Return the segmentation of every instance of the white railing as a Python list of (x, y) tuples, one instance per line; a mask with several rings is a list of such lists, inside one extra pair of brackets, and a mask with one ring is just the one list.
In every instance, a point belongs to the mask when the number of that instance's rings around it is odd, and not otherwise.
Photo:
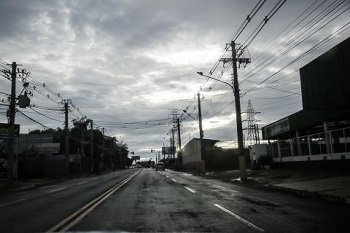
[(321, 133), (306, 135), (285, 140), (279, 140), (269, 144), (269, 151), (271, 155), (275, 158), (292, 157), (301, 156), (324, 155), (339, 154), (350, 153), (350, 127), (340, 129), (332, 130), (325, 133)]

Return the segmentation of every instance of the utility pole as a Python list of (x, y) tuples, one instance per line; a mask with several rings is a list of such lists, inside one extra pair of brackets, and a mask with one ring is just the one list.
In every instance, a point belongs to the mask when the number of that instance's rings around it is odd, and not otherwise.
[(260, 138), (259, 129), (259, 125), (257, 124), (254, 125), (255, 131), (255, 138), (256, 144), (260, 144)]
[(200, 166), (200, 173), (204, 173), (205, 171), (205, 162), (203, 162), (204, 152), (204, 139), (203, 141), (204, 136), (202, 126), (202, 119), (201, 108), (200, 93), (197, 93), (198, 103), (198, 110), (199, 124), (200, 142), (200, 154), (201, 152), (200, 159), (201, 157)]
[(181, 132), (180, 129), (181, 131), (180, 126), (180, 120), (181, 119), (177, 118), (177, 126), (178, 136), (178, 140), (179, 150), (181, 150)]
[(16, 88), (17, 66), (16, 62), (12, 62), (11, 83), (11, 96), (9, 110), (9, 121), (8, 142), (8, 165), (9, 163), (8, 170), (8, 175), (9, 183), (11, 184), (16, 177), (16, 171), (14, 168), (14, 146), (15, 126), (15, 122), (16, 102)]
[(171, 131), (172, 135), (171, 139), (172, 157), (175, 158), (175, 133), (176, 129), (172, 128)]
[(105, 145), (105, 128), (102, 128), (103, 139), (102, 146), (102, 157), (104, 157)]
[(67, 161), (69, 157), (69, 138), (68, 121), (68, 113), (69, 109), (68, 102), (70, 100), (66, 99), (64, 102), (65, 121), (65, 156)]
[[(93, 148), (94, 150), (93, 145), (93, 120), (90, 120), (90, 161), (92, 161), (94, 155), (93, 150), (94, 152)], [(90, 163), (90, 172), (94, 171), (93, 170), (93, 165), (94, 164)]]
[(242, 182), (243, 181), (247, 180), (246, 168), (244, 151), (242, 126), (241, 111), (240, 98), (237, 67), (237, 61), (236, 46), (235, 41), (231, 41), (232, 58), (233, 66), (233, 77), (232, 82), (234, 91), (235, 103), (236, 114), (237, 134), (238, 145), (239, 155), (239, 165), (241, 177)]

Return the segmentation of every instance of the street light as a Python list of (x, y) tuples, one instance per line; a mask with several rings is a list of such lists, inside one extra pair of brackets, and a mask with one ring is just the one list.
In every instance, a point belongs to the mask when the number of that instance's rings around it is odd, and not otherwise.
[(203, 76), (216, 81), (223, 83), (231, 87), (234, 92), (234, 86), (231, 84), (227, 82), (217, 79), (207, 75), (203, 74), (203, 72), (197, 72), (197, 74), (200, 74), (198, 75)]
[[(238, 137), (238, 142), (239, 158), (239, 162), (240, 176), (242, 181), (246, 180), (247, 178), (246, 171), (245, 158), (243, 152), (243, 142), (241, 141), (242, 142), (239, 141), (241, 137)], [(236, 99), (235, 90), (235, 86), (230, 83), (217, 79), (207, 75), (203, 74), (203, 72), (196, 72), (201, 76), (203, 76), (209, 79), (211, 79), (225, 84), (231, 87), (232, 91), (235, 96)], [(237, 135), (242, 135), (242, 129), (241, 124), (242, 126), (241, 118), (237, 116), (241, 114), (241, 111), (237, 112), (237, 107), (236, 109), (236, 114), (237, 131)], [(239, 99), (239, 95), (238, 93), (238, 97)], [(237, 93), (239, 92), (238, 90)], [(240, 124), (240, 128), (239, 126)]]

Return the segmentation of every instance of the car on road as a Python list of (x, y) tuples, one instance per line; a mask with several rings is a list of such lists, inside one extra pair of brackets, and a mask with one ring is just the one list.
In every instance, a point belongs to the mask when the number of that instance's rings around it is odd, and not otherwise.
[(161, 170), (165, 171), (165, 166), (163, 162), (158, 162), (155, 167), (156, 171)]

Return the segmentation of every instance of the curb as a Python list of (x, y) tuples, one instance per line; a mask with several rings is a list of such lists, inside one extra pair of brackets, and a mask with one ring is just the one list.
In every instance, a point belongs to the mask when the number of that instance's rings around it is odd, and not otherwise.
[(39, 187), (46, 186), (47, 186), (61, 182), (61, 180), (57, 181), (53, 181), (41, 183), (38, 183), (29, 185), (25, 185), (17, 187), (12, 191), (16, 192), (19, 192), (35, 189)]
[(299, 196), (305, 197), (309, 197), (321, 199), (326, 200), (332, 202), (344, 204), (350, 204), (350, 200), (349, 198), (333, 195), (326, 194), (319, 192), (313, 192), (306, 190), (300, 190), (289, 188), (273, 185), (266, 185), (265, 187), (280, 191), (292, 193)]

